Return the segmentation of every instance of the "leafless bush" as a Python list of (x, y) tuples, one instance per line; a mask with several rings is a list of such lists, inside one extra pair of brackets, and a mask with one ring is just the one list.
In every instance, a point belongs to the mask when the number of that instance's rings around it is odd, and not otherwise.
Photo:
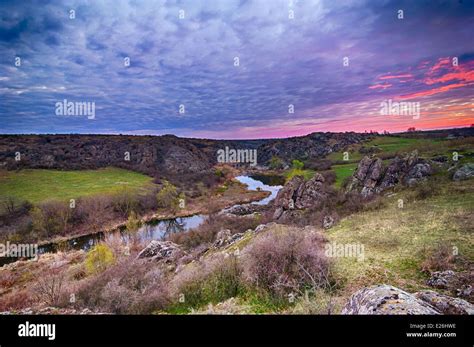
[(283, 298), (290, 293), (297, 294), (302, 294), (306, 288), (321, 288), (327, 281), (329, 262), (324, 253), (324, 239), (320, 233), (305, 233), (295, 230), (284, 232), (268, 232), (258, 236), (245, 252), (244, 263), (244, 273), (247, 280), (252, 284), (268, 292), (277, 298)]
[(31, 305), (35, 300), (31, 293), (27, 288), (23, 290), (16, 290), (12, 292), (5, 294), (0, 297), (0, 311), (17, 310), (25, 308)]
[(38, 206), (33, 207), (30, 212), (30, 216), (32, 220), (33, 227), (33, 231), (41, 234), (47, 236), (63, 233), (67, 230), (70, 220), (72, 214), (72, 210), (67, 203), (54, 200), (42, 203)]
[(229, 298), (237, 296), (244, 286), (242, 279), (242, 270), (237, 258), (232, 255), (226, 257), (222, 254), (213, 258), (208, 258), (203, 261), (190, 264), (176, 275), (171, 282), (171, 294), (175, 301), (181, 297), (185, 306), (190, 307), (198, 307), (208, 303), (215, 303), (223, 301)]
[(100, 311), (121, 314), (148, 314), (164, 308), (168, 303), (168, 292), (164, 274), (153, 264), (145, 263), (138, 261), (122, 261), (100, 274), (85, 280), (78, 289), (77, 296), (78, 304), (93, 309)]
[(51, 273), (44, 275), (37, 283), (35, 287), (35, 293), (38, 299), (45, 302), (51, 306), (57, 306), (63, 294), (63, 286), (65, 282), (65, 274), (62, 272), (51, 272)]
[(454, 263), (456, 257), (453, 253), (453, 250), (451, 246), (446, 244), (440, 244), (433, 249), (426, 250), (424, 255), (425, 259), (421, 266), (421, 271), (424, 272), (431, 273), (437, 271), (441, 271), (450, 270), (454, 269), (455, 264)]

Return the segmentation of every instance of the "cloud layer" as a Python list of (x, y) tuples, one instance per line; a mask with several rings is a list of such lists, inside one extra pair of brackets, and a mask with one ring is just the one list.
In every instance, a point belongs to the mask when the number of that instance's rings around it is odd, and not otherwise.
[[(408, 127), (431, 128), (469, 125), (474, 122), (474, 49), (471, 42), (474, 29), (474, 3), (466, 1), (357, 1), (353, 2), (313, 1), (224, 0), (148, 1), (69, 1), (64, 3), (37, 1), (3, 1), (0, 5), (0, 99), (1, 133), (88, 133), (175, 134), (181, 136), (225, 138), (255, 138), (298, 135), (316, 131), (404, 130)], [(415, 120), (406, 116), (380, 116), (380, 103), (388, 99), (421, 103), (421, 117)], [(96, 116), (93, 120), (78, 116), (56, 116), (55, 103), (65, 100), (96, 103)], [(21, 66), (15, 66), (17, 56), (21, 59)], [(294, 113), (288, 113), (290, 104), (294, 106)], [(403, 19), (399, 19), (399, 10), (403, 10)], [(71, 20), (71, 9), (76, 17)], [(184, 114), (178, 111), (184, 105)]]

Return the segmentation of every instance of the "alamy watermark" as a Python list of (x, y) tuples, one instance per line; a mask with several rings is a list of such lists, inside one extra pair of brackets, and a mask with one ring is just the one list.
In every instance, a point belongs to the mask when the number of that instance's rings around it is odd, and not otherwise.
[(87, 116), (88, 119), (95, 119), (95, 102), (87, 102), (83, 101), (79, 102), (68, 101), (66, 98), (62, 101), (55, 103), (55, 114), (59, 116)]
[(0, 243), (0, 257), (24, 258), (31, 258), (34, 260), (38, 259), (38, 244), (20, 244), (10, 243), (10, 241), (7, 241), (6, 244)]
[(362, 261), (365, 260), (365, 248), (363, 244), (355, 243), (356, 244), (348, 243), (342, 244), (333, 242), (335, 243), (330, 243), (326, 244), (325, 249), (325, 255), (328, 257), (350, 257), (357, 258), (358, 261)]
[(380, 114), (383, 115), (407, 116), (411, 116), (415, 119), (419, 119), (420, 115), (420, 102), (395, 102), (390, 99), (382, 101), (381, 106)]
[(219, 149), (217, 152), (217, 161), (220, 163), (249, 163), (251, 167), (257, 165), (257, 149), (230, 149), (227, 145), (224, 149)]

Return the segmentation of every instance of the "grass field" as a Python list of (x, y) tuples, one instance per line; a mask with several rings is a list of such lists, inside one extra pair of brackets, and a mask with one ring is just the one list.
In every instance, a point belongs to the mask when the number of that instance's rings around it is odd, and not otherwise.
[[(474, 208), (474, 187), (471, 180), (461, 182), (446, 181), (438, 187), (438, 192), (433, 196), (425, 200), (417, 200), (408, 189), (386, 199), (385, 206), (378, 210), (357, 213), (344, 219), (336, 226), (328, 230), (327, 235), (330, 241), (339, 244), (360, 244), (364, 246), (365, 260), (359, 261), (355, 258), (336, 258), (335, 274), (342, 285), (343, 296), (348, 295), (355, 289), (373, 284), (388, 283), (409, 291), (415, 291), (426, 288), (427, 275), (421, 272), (422, 264), (428, 254), (440, 246), (444, 246), (457, 251), (460, 258), (474, 262), (474, 220), (472, 212)], [(399, 208), (398, 199), (404, 199), (404, 208)]]
[(336, 173), (336, 179), (335, 184), (334, 184), (336, 188), (340, 188), (345, 179), (353, 174), (355, 169), (356, 169), (358, 164), (356, 163), (348, 163), (350, 164), (346, 164), (336, 165), (332, 166), (332, 170)]
[(36, 203), (49, 199), (66, 200), (73, 198), (98, 194), (104, 194), (117, 192), (125, 187), (132, 189), (143, 189), (152, 185), (152, 178), (138, 173), (122, 169), (114, 168), (106, 168), (97, 170), (66, 171), (48, 170), (35, 170), (29, 169), (16, 172), (12, 171), (0, 173), (0, 197), (4, 198), (10, 196)]
[[(396, 153), (410, 150), (412, 148), (422, 149), (427, 146), (431, 147), (437, 143), (441, 143), (441, 140), (423, 139), (418, 139), (398, 137), (381, 136), (373, 139), (363, 144), (366, 147), (375, 147), (380, 149), (382, 153), (387, 155), (391, 154), (395, 155)], [(361, 145), (355, 145), (352, 152), (349, 149), (349, 161), (359, 161), (364, 155), (358, 152)], [(343, 160), (343, 151), (339, 152), (334, 152), (327, 156), (328, 159), (335, 161), (339, 161)]]

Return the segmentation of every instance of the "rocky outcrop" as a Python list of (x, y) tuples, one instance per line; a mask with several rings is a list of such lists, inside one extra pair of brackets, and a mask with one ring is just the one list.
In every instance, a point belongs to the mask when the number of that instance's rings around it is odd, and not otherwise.
[(383, 169), (382, 160), (376, 157), (364, 157), (359, 163), (357, 169), (346, 187), (346, 191), (357, 191), (364, 197), (368, 197), (376, 193), (379, 193), (398, 184), (403, 184), (408, 186), (412, 186), (423, 180), (433, 172), (431, 164), (427, 161), (418, 157), (417, 151), (414, 151), (403, 158), (397, 157), (385, 168)]
[(341, 314), (359, 314), (382, 315), (406, 315), (404, 314), (415, 315), (432, 314), (436, 315), (441, 314), (474, 314), (474, 305), (464, 300), (437, 293), (429, 290), (422, 291), (412, 294), (395, 287), (388, 285), (377, 285), (375, 286), (363, 288), (353, 294), (342, 310)]
[(138, 254), (137, 259), (143, 259), (148, 258), (152, 260), (157, 261), (163, 260), (166, 262), (170, 262), (186, 254), (183, 252), (178, 245), (170, 241), (161, 241), (153, 240)]
[(358, 190), (362, 196), (366, 197), (371, 195), (376, 192), (376, 187), (382, 177), (382, 160), (375, 157), (371, 158), (366, 156), (359, 163), (357, 169), (347, 187), (347, 190), (351, 191)]
[(437, 271), (432, 273), (430, 278), (427, 281), (427, 285), (439, 289), (447, 290), (457, 296), (472, 301), (474, 300), (474, 290), (472, 285), (474, 282), (474, 273), (469, 271), (463, 273), (459, 272), (455, 272), (451, 270), (444, 271)]
[(223, 210), (219, 213), (226, 214), (236, 215), (239, 216), (250, 215), (254, 213), (259, 213), (265, 211), (268, 207), (264, 205), (260, 205), (249, 203), (250, 204), (245, 204), (235, 205), (229, 208)]
[(458, 281), (457, 277), (455, 272), (451, 270), (447, 270), (445, 271), (437, 271), (432, 273), (430, 278), (428, 279), (427, 284), (432, 287), (440, 289), (447, 289), (451, 287), (457, 283)]
[(289, 211), (296, 209), (304, 209), (321, 205), (328, 197), (324, 184), (325, 180), (321, 174), (317, 173), (307, 182), (302, 176), (295, 176), (279, 191), (275, 199), (274, 204), (275, 209), (274, 216), (274, 220), (281, 218), (282, 215)]
[(429, 290), (425, 290), (414, 294), (415, 297), (429, 304), (435, 308), (439, 312), (443, 314), (454, 315), (474, 315), (474, 305), (473, 305), (466, 301), (458, 298), (454, 298), (449, 296), (440, 294), (434, 291)]
[(215, 248), (219, 248), (226, 247), (232, 244), (241, 239), (244, 235), (244, 233), (238, 233), (232, 234), (230, 230), (229, 229), (225, 229), (220, 231), (219, 231), (214, 242), (213, 247)]
[(456, 170), (453, 176), (453, 180), (458, 181), (465, 180), (474, 177), (474, 163), (469, 163), (464, 165), (460, 168)]
[(433, 306), (420, 299), (416, 298), (415, 296), (395, 287), (388, 285), (379, 285), (361, 289), (352, 295), (340, 314), (356, 315), (358, 314), (381, 315), (401, 315), (409, 314), (413, 315), (434, 314), (440, 314)]

